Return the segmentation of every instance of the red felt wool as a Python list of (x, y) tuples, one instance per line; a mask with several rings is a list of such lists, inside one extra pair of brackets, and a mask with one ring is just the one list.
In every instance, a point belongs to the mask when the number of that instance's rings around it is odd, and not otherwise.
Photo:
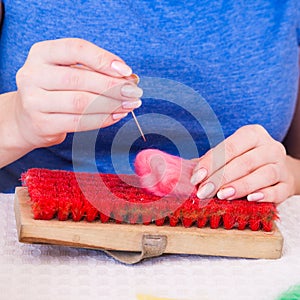
[(140, 178), (141, 187), (157, 196), (188, 196), (195, 192), (195, 186), (190, 183), (190, 179), (194, 168), (196, 166), (196, 162), (190, 160), (186, 160), (176, 156), (170, 155), (164, 152), (154, 149), (148, 149), (140, 152), (138, 154), (135, 161), (135, 171)]
[[(23, 186), (27, 186), (31, 201), (31, 205), (34, 219), (48, 220), (56, 218), (62, 221), (69, 219), (76, 221), (85, 220), (90, 222), (98, 220), (104, 223), (113, 221), (134, 224), (140, 223), (147, 224), (153, 223), (159, 226), (163, 225), (188, 227), (193, 226), (201, 227), (208, 226), (215, 228), (222, 226), (226, 229), (237, 228), (241, 230), (247, 227), (254, 230), (272, 231), (274, 220), (278, 219), (276, 208), (273, 203), (259, 203), (243, 200), (225, 201), (227, 200), (210, 199), (203, 205), (194, 192), (187, 199), (183, 201), (177, 197), (171, 196), (161, 198), (149, 193), (138, 187), (129, 184), (124, 182), (132, 182), (136, 180), (135, 175), (125, 175), (105, 174), (75, 173), (74, 172), (42, 169), (31, 169), (22, 175)], [(96, 209), (87, 199), (99, 199)], [(105, 186), (97, 186), (94, 182), (99, 182), (100, 177)], [(115, 202), (115, 196), (126, 200)], [(176, 208), (170, 212), (170, 207), (174, 208), (174, 203)], [(163, 213), (158, 218), (157, 212)], [(82, 192), (82, 186), (87, 193)], [(80, 178), (80, 185), (77, 183)]]

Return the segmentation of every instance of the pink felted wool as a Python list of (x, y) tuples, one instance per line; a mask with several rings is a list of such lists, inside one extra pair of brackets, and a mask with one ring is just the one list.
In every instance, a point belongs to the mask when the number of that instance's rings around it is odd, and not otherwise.
[(195, 186), (190, 183), (190, 179), (192, 175), (193, 170), (196, 165), (195, 161), (188, 160), (180, 158), (155, 149), (147, 149), (138, 153), (134, 165), (136, 174), (139, 175), (141, 187), (153, 194), (157, 196), (167, 196), (185, 197), (191, 195), (195, 190)]

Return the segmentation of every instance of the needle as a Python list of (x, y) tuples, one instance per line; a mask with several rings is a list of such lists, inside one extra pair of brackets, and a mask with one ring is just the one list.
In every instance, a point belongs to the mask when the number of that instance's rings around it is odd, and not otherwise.
[(135, 114), (134, 111), (131, 111), (133, 118), (135, 122), (142, 137), (144, 141), (145, 143), (146, 141), (146, 139), (140, 125), (139, 124)]
[[(133, 110), (132, 113), (131, 111), (134, 120), (141, 135), (144, 141), (145, 143), (146, 141), (146, 139), (140, 125), (139, 124), (139, 123)], [(139, 76), (137, 74), (133, 73), (131, 75), (126, 78), (132, 81), (136, 84), (138, 84), (140, 80)]]

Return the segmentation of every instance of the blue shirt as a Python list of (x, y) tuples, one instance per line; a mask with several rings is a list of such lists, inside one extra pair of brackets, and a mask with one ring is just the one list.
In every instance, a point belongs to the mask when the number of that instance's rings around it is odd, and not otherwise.
[[(243, 125), (257, 123), (263, 125), (275, 140), (282, 141), (289, 127), (295, 107), (299, 70), (300, 18), (300, 0), (275, 1), (270, 0), (228, 1), (191, 1), (153, 1), (67, 0), (62, 2), (46, 0), (23, 1), (19, 0), (4, 0), (5, 16), (0, 39), (0, 93), (16, 90), (15, 74), (23, 64), (33, 43), (43, 40), (67, 37), (77, 37), (86, 39), (120, 56), (142, 77), (141, 86), (145, 88), (145, 97), (142, 107), (135, 111), (140, 118), (141, 125), (147, 132), (147, 143), (137, 136), (137, 128), (130, 126), (132, 119), (130, 115), (119, 123), (99, 131), (76, 135), (75, 146), (76, 150), (72, 157), (73, 134), (69, 134), (66, 140), (60, 145), (35, 150), (0, 170), (0, 191), (11, 191), (19, 183), (20, 173), (32, 167), (44, 167), (54, 169), (73, 169), (74, 160), (77, 169), (91, 171), (96, 164), (98, 172), (130, 172), (135, 153), (144, 148), (156, 148), (188, 158), (202, 154)], [(175, 93), (179, 100), (174, 103), (159, 93), (164, 86), (152, 85), (149, 77), (166, 79), (183, 84), (175, 91), (171, 91), (170, 98)], [(188, 94), (188, 88), (202, 96), (206, 101)], [(89, 145), (95, 143), (95, 153), (90, 153)], [(214, 115), (219, 122), (211, 121)], [(194, 105), (194, 101), (199, 101), (199, 105)], [(162, 80), (162, 84), (170, 82)]]

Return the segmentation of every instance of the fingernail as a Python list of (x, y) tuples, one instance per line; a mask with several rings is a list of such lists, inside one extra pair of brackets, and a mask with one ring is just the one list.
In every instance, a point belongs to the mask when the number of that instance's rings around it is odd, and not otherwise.
[(132, 70), (129, 66), (124, 63), (120, 61), (113, 61), (111, 65), (111, 68), (118, 72), (121, 76), (130, 76), (132, 74)]
[(261, 192), (257, 192), (255, 193), (250, 194), (247, 196), (247, 200), (250, 201), (258, 201), (264, 199), (264, 194)]
[(235, 193), (235, 189), (232, 187), (226, 187), (228, 188), (221, 189), (218, 191), (217, 196), (218, 198), (222, 200), (222, 199), (226, 199), (233, 196)]
[(142, 96), (143, 92), (143, 90), (135, 85), (126, 84), (121, 87), (121, 94), (126, 97), (131, 97), (140, 98)]
[(114, 113), (116, 114), (112, 114), (112, 118), (115, 120), (117, 120), (125, 117), (129, 114), (127, 113)]
[(142, 102), (143, 101), (138, 100), (140, 101), (126, 101), (122, 102), (122, 106), (124, 109), (137, 108), (141, 106)]
[(207, 170), (205, 168), (201, 168), (193, 174), (190, 180), (191, 184), (195, 185), (200, 183), (207, 175)]
[(197, 197), (200, 199), (205, 199), (212, 194), (215, 189), (215, 187), (213, 183), (210, 182), (206, 184), (199, 189), (197, 193)]

